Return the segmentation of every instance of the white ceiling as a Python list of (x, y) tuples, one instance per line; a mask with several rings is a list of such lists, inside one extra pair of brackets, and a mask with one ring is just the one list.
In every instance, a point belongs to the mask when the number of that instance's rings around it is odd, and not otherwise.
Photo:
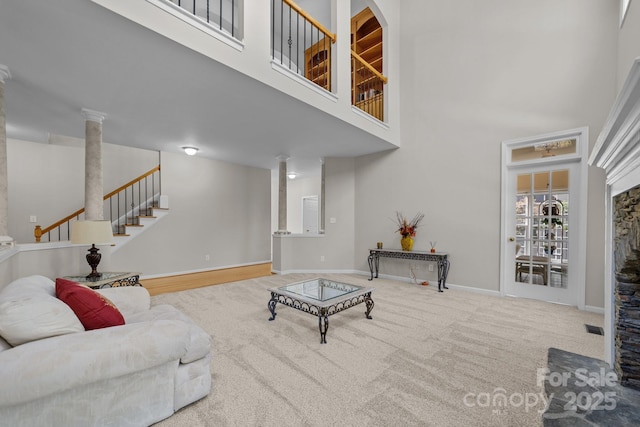
[(80, 112), (83, 107), (108, 114), (103, 126), (103, 142), (178, 153), (183, 145), (195, 145), (201, 149), (199, 155), (231, 162), (270, 169), (278, 167), (276, 157), (282, 154), (290, 156), (289, 169), (303, 174), (318, 169), (322, 157), (352, 157), (392, 149), (393, 145), (355, 127), (163, 37), (86, 0), (59, 0), (55, 1), (29, 0), (0, 0), (0, 64), (9, 67), (12, 77), (5, 83), (5, 108), (8, 138), (47, 143), (51, 134), (84, 139), (84, 119)]

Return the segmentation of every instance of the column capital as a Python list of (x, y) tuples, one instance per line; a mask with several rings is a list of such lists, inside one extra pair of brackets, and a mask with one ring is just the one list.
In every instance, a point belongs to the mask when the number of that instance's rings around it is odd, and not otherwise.
[(7, 246), (13, 246), (15, 245), (15, 241), (12, 237), (8, 236), (4, 236), (0, 235), (0, 247)]
[(286, 155), (280, 155), (275, 158), (280, 162), (286, 162), (290, 157)]
[(106, 113), (104, 113), (90, 109), (82, 108), (81, 113), (84, 118), (88, 121), (92, 121), (100, 123), (107, 117)]
[(11, 74), (9, 69), (7, 66), (0, 64), (0, 83), (4, 83), (6, 79), (7, 80), (11, 78)]

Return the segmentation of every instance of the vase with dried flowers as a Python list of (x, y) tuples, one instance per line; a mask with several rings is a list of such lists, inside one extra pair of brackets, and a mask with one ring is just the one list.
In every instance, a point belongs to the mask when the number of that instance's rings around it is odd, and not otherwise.
[(417, 229), (420, 223), (424, 217), (424, 213), (417, 213), (411, 220), (407, 220), (401, 212), (396, 212), (398, 228), (396, 231), (400, 233), (402, 237), (401, 242), (402, 250), (407, 251), (411, 251), (413, 247), (413, 239), (416, 235)]

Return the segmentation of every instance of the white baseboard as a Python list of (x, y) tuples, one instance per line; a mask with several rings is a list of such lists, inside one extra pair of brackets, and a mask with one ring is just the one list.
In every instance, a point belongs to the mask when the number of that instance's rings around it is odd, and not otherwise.
[(601, 307), (589, 306), (586, 305), (584, 308), (584, 311), (586, 311), (604, 315), (604, 308)]
[[(495, 296), (501, 296), (500, 292), (498, 291), (489, 290), (467, 286), (458, 285), (447, 282), (446, 285), (449, 290), (464, 291), (480, 294)], [(381, 278), (398, 281), (410, 283), (414, 283), (413, 279), (407, 277), (390, 275), (384, 274), (379, 274), (378, 277)], [(370, 272), (360, 271), (356, 273), (361, 275), (371, 276)], [(435, 285), (434, 288), (437, 288), (437, 281), (431, 280), (430, 283), (431, 285)]]
[[(291, 274), (315, 274), (319, 275), (326, 274), (356, 274), (371, 277), (371, 273), (369, 271), (357, 270), (293, 270), (279, 271), (273, 270), (273, 273), (282, 275)], [(471, 293), (501, 297), (503, 296), (499, 290), (490, 290), (468, 286), (447, 283), (448, 290), (461, 291), (465, 291)], [(390, 275), (379, 273), (378, 277), (380, 278), (402, 282), (410, 283), (414, 283), (413, 279), (407, 277)], [(604, 308), (592, 306), (585, 306), (584, 311), (600, 314), (604, 314)], [(437, 281), (430, 281), (433, 286), (437, 289)]]
[(452, 284), (447, 283), (447, 287), (451, 290), (457, 290), (464, 291), (472, 293), (487, 295), (495, 296), (499, 297), (503, 295), (501, 295), (500, 291), (490, 290), (478, 288), (467, 286)]
[(316, 270), (318, 269), (310, 270), (305, 270), (299, 269), (301, 270), (295, 269), (297, 270), (286, 270), (282, 271), (278, 270), (271, 270), (275, 274), (281, 275), (294, 274), (313, 274), (317, 275), (328, 274), (360, 274), (360, 272), (353, 270)]

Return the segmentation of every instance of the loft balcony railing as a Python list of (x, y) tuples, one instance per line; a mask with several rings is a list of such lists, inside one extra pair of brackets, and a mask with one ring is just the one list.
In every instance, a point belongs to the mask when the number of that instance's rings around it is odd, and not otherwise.
[(166, 2), (171, 3), (192, 14), (216, 29), (229, 34), (236, 39), (238, 34), (238, 12), (239, 0), (163, 0)]
[[(150, 215), (151, 210), (160, 194), (160, 166), (158, 166), (104, 196), (103, 200), (108, 202), (103, 204), (104, 218), (110, 220), (114, 234), (122, 234), (125, 225), (137, 224), (137, 217)], [(43, 239), (47, 242), (70, 240), (71, 222), (84, 219), (85, 209), (83, 208), (44, 228), (39, 225), (35, 226), (34, 235), (36, 243), (40, 243)]]
[(335, 35), (291, 0), (272, 0), (272, 59), (287, 68), (321, 87), (327, 91), (331, 91), (331, 57), (332, 45), (337, 40)]
[(351, 50), (352, 90), (352, 104), (363, 111), (381, 121), (384, 121), (384, 87), (388, 79), (379, 72), (371, 65), (360, 57), (357, 53)]
[[(271, 0), (271, 50), (272, 60), (327, 91), (332, 92), (332, 45), (336, 42), (337, 36), (292, 0)], [(351, 104), (379, 121), (384, 121), (384, 91), (387, 79), (381, 72), (381, 56), (370, 63), (352, 49), (351, 54), (351, 71), (352, 75)], [(241, 13), (241, 0), (159, 0), (185, 11), (213, 26), (234, 36), (238, 33), (238, 18)], [(369, 43), (371, 35), (365, 35), (360, 41), (366, 39)], [(381, 31), (378, 24), (377, 32)]]

